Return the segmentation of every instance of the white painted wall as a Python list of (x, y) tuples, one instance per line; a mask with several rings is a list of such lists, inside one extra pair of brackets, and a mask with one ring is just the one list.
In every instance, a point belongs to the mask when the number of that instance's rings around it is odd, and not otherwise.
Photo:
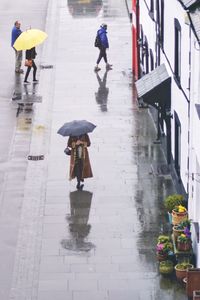
[[(191, 109), (190, 128), (190, 157), (189, 180), (189, 215), (192, 220), (200, 224), (200, 133), (199, 135), (200, 121), (194, 104), (200, 104), (200, 51), (194, 35), (192, 33), (191, 62), (191, 95), (190, 99), (191, 99), (190, 105)], [(197, 266), (200, 267), (200, 244), (198, 243), (194, 231), (192, 235), (193, 237), (193, 245), (196, 249)]]
[[(169, 74), (172, 78), (172, 99), (171, 105), (172, 109), (172, 113), (176, 112), (178, 116), (181, 123), (181, 168), (180, 172), (182, 181), (185, 188), (187, 191), (187, 184), (188, 178), (186, 174), (187, 173), (188, 143), (188, 104), (185, 98), (184, 92), (189, 98), (189, 92), (188, 88), (189, 82), (189, 26), (185, 24), (185, 12), (179, 2), (175, 0), (171, 0), (169, 1), (165, 1), (164, 6), (164, 49), (165, 55), (161, 50), (161, 63), (165, 63)], [(148, 8), (150, 1), (140, 1), (140, 22), (143, 27), (144, 33), (147, 37), (149, 46), (154, 52), (154, 57), (156, 57), (155, 50), (155, 43), (156, 39), (155, 24), (149, 15)], [(174, 18), (178, 19), (181, 26), (181, 85), (183, 89), (184, 94), (180, 89), (175, 82), (173, 77), (174, 63)], [(172, 119), (172, 154), (174, 158), (174, 119)]]

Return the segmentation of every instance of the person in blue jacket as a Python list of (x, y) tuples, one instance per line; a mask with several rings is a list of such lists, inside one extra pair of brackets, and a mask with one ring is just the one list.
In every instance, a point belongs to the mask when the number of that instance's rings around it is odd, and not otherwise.
[(15, 64), (15, 72), (18, 73), (23, 73), (23, 69), (21, 69), (22, 59), (22, 54), (23, 56), (22, 50), (18, 51), (13, 47), (14, 44), (16, 40), (20, 35), (22, 32), (20, 28), (21, 24), (19, 21), (15, 21), (14, 26), (12, 29), (11, 36), (11, 45), (15, 52), (16, 57)]
[(99, 64), (102, 58), (103, 58), (106, 64), (106, 70), (108, 70), (112, 69), (112, 65), (111, 65), (108, 63), (106, 50), (109, 48), (109, 44), (107, 36), (107, 24), (102, 24), (97, 32), (97, 34), (99, 37), (101, 45), (98, 47), (100, 51), (99, 54), (94, 71), (97, 72), (102, 69), (99, 66)]

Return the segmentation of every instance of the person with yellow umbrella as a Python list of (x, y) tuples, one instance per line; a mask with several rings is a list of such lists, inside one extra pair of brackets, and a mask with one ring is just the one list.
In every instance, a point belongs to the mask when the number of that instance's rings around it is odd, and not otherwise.
[(36, 56), (35, 46), (41, 43), (47, 38), (47, 34), (44, 32), (40, 30), (36, 29), (29, 29), (20, 34), (20, 35), (15, 42), (13, 46), (17, 51), (22, 50), (26, 50), (26, 60), (25, 65), (28, 67), (27, 70), (24, 81), (24, 84), (30, 84), (27, 80), (32, 66), (33, 68), (33, 82), (37, 83), (36, 74), (37, 68), (35, 64), (34, 60)]
[(37, 83), (39, 81), (36, 78), (37, 67), (34, 61), (35, 58), (37, 54), (34, 46), (33, 48), (32, 48), (28, 50), (26, 50), (26, 63), (27, 69), (24, 81), (24, 84), (31, 84), (29, 83), (31, 82), (27, 81), (29, 74), (31, 70), (32, 67), (33, 69), (33, 83)]

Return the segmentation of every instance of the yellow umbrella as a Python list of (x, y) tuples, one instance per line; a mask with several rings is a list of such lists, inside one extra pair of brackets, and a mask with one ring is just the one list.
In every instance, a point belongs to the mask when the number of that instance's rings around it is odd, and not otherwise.
[(28, 29), (20, 34), (20, 35), (15, 42), (13, 46), (17, 51), (21, 50), (25, 50), (30, 49), (38, 45), (44, 41), (47, 37), (47, 34), (43, 31), (36, 29)]

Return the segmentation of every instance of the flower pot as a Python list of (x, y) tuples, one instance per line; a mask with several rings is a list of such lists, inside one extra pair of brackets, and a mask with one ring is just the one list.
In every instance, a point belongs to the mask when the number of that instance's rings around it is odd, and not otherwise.
[(179, 223), (188, 219), (188, 215), (187, 211), (183, 212), (177, 212), (174, 210), (172, 210), (172, 224), (175, 225), (179, 224)]
[(174, 267), (175, 269), (176, 276), (178, 280), (183, 281), (184, 277), (185, 279), (187, 275), (187, 270), (188, 268), (192, 268), (195, 267), (191, 264), (188, 264), (188, 267), (186, 269), (182, 269), (178, 268), (178, 265), (180, 264), (178, 264)]
[(157, 259), (159, 262), (167, 260), (168, 255), (166, 254), (168, 253), (164, 254), (159, 254), (157, 251), (156, 255)]
[(161, 261), (159, 265), (159, 269), (160, 273), (164, 275), (168, 275), (172, 273), (174, 268), (173, 265), (172, 261), (168, 260), (164, 260), (166, 261)]
[(177, 241), (177, 249), (180, 251), (190, 251), (192, 246), (191, 242), (181, 242)]
[(176, 225), (174, 225), (173, 228), (173, 234), (175, 242), (177, 242), (177, 237), (181, 235), (183, 232), (184, 234), (184, 229), (180, 230), (181, 229), (176, 229)]

